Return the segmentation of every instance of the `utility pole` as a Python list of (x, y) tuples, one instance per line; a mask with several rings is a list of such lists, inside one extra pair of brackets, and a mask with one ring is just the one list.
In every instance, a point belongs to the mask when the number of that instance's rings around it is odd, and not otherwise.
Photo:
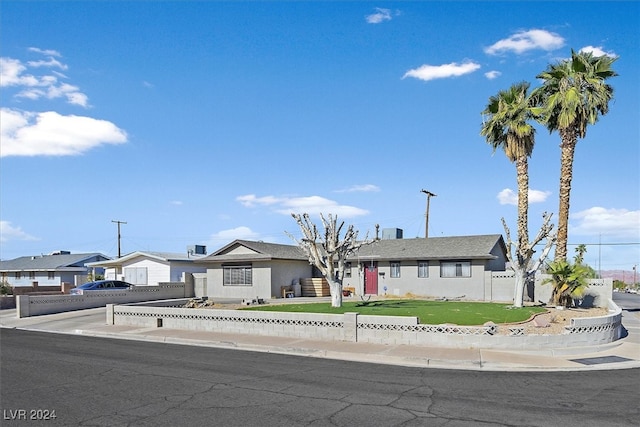
[(120, 228), (121, 224), (127, 224), (127, 222), (117, 220), (113, 220), (110, 222), (118, 224), (117, 225), (117, 232), (118, 252), (118, 258), (122, 257), (121, 256), (121, 239)]
[(422, 189), (421, 192), (426, 194), (427, 196), (426, 212), (425, 217), (425, 238), (428, 238), (429, 214), (430, 200), (431, 197), (435, 197), (437, 195), (427, 190)]

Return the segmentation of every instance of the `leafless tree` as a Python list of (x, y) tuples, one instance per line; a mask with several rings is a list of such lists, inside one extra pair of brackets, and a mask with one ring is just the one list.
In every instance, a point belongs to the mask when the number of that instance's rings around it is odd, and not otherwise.
[(313, 265), (321, 272), (328, 282), (330, 290), (332, 307), (342, 307), (343, 282), (346, 260), (361, 247), (374, 242), (370, 240), (357, 241), (358, 231), (354, 229), (353, 225), (348, 226), (343, 237), (339, 237), (344, 226), (344, 222), (338, 223), (338, 217), (329, 214), (327, 219), (321, 213), (320, 216), (324, 229), (322, 233), (311, 220), (308, 214), (292, 214), (304, 236), (300, 240), (287, 233), (298, 245), (309, 258), (309, 263)]
[[(536, 272), (544, 262), (556, 240), (556, 234), (552, 232), (554, 226), (550, 222), (552, 214), (544, 212), (543, 217), (543, 223), (537, 235), (532, 242), (526, 242), (524, 247), (520, 247), (511, 240), (510, 231), (503, 217), (502, 220), (506, 235), (507, 256), (515, 275), (514, 307), (522, 307), (524, 298), (524, 290), (534, 279)], [(534, 247), (540, 243), (544, 239), (546, 239), (545, 246), (537, 260), (533, 263), (533, 257), (535, 253)], [(516, 255), (514, 258), (511, 250), (514, 246)]]

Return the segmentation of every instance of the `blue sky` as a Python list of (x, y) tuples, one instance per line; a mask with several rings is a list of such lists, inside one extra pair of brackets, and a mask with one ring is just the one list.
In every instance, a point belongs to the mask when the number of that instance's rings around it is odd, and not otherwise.
[[(6, 259), (61, 250), (117, 255), (117, 228), (113, 220), (122, 220), (122, 252), (143, 251), (185, 252), (188, 245), (206, 244), (210, 253), (237, 238), (292, 244), (285, 232), (300, 234), (290, 212), (332, 213), (358, 229), (362, 238), (376, 228), (402, 228), (406, 237), (424, 237), (426, 197), (420, 190), (430, 190), (429, 237), (503, 233), (502, 216), (516, 234), (516, 169), (501, 152), (494, 153), (479, 134), (482, 111), (490, 96), (522, 80), (538, 86), (535, 76), (550, 64), (569, 56), (572, 49), (616, 56), (615, 98), (608, 113), (579, 142), (575, 157), (569, 236), (569, 254), (577, 244), (588, 244), (587, 262), (600, 269), (629, 269), (640, 262), (639, 108), (640, 81), (639, 2), (341, 2), (82, 2), (3, 2), (0, 6), (1, 65), (0, 258)], [(544, 211), (558, 212), (559, 136), (539, 126), (530, 164), (530, 234), (536, 234)]]

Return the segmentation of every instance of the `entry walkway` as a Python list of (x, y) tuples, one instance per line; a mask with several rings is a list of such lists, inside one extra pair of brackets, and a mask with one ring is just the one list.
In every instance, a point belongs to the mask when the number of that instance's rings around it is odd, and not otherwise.
[(163, 328), (143, 328), (128, 326), (110, 326), (106, 324), (106, 308), (99, 308), (17, 319), (15, 310), (0, 310), (0, 327), (110, 338), (160, 342), (174, 344), (204, 346), (342, 360), (418, 367), (472, 370), (505, 371), (575, 371), (640, 368), (640, 313), (623, 311), (623, 324), (628, 332), (627, 336), (613, 343), (587, 348), (553, 349), (534, 351), (513, 351), (486, 349), (455, 349), (414, 346), (308, 340), (303, 339), (167, 329)]

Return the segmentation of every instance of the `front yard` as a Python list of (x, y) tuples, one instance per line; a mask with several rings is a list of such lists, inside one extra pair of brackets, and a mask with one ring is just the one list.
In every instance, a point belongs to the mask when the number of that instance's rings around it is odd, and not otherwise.
[(525, 322), (536, 314), (546, 312), (545, 308), (537, 307), (512, 308), (507, 304), (472, 302), (417, 300), (386, 300), (366, 301), (344, 301), (342, 307), (338, 308), (331, 307), (328, 302), (316, 303), (290, 303), (278, 305), (262, 305), (243, 308), (243, 310), (338, 314), (349, 312), (356, 312), (362, 315), (409, 316), (418, 317), (421, 324), (441, 324), (448, 323), (463, 326), (481, 325), (492, 320), (495, 324)]

